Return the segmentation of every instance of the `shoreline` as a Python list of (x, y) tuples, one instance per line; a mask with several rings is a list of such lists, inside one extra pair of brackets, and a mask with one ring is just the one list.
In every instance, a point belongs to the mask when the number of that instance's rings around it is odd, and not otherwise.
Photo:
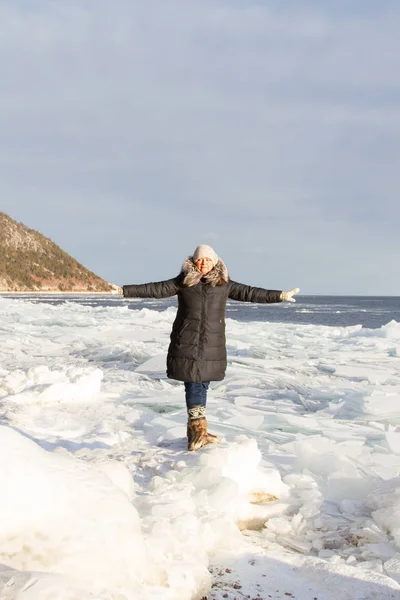
[[(108, 292), (104, 291), (95, 292), (93, 291), (63, 291), (37, 290), (5, 291), (0, 290), (0, 297), (3, 295), (21, 295), (25, 294), (38, 295), (87, 295), (122, 296), (122, 295), (115, 291)], [(384, 298), (384, 299), (388, 298), (395, 299), (400, 298), (400, 295), (356, 295), (358, 294), (348, 295), (334, 294), (330, 295), (324, 294), (299, 294), (298, 301), (302, 298), (356, 298), (354, 299), (363, 298), (371, 299), (374, 298), (379, 299)]]
[(103, 291), (99, 292), (87, 291), (49, 291), (45, 290), (29, 291), (25, 290), (21, 291), (0, 291), (0, 296), (5, 295), (24, 295), (22, 294), (39, 295), (37, 294), (44, 295), (93, 295), (116, 296), (123, 296), (115, 292), (109, 292)]

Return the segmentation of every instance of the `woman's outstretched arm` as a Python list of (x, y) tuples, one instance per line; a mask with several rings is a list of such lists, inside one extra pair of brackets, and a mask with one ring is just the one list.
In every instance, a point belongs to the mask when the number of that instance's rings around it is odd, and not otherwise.
[(122, 288), (123, 296), (129, 298), (167, 298), (176, 295), (178, 290), (178, 278), (173, 278), (173, 279), (157, 282), (151, 282), (143, 284), (124, 285)]
[(228, 297), (233, 300), (256, 303), (275, 303), (285, 301), (295, 302), (295, 300), (292, 296), (298, 292), (300, 288), (294, 288), (288, 292), (286, 292), (279, 290), (270, 290), (262, 288), (245, 285), (231, 280), (229, 283), (230, 288)]

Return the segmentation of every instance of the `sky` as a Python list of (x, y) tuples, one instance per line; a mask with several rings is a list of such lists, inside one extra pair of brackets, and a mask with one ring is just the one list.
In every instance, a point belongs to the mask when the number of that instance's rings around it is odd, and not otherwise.
[(400, 184), (400, 7), (397, 1), (322, 1), (240, 0), (69, 0), (3, 0), (0, 5), (0, 211), (49, 237), (80, 262), (105, 279), (119, 285), (166, 279), (177, 275), (183, 261), (198, 244), (210, 243), (226, 264), (233, 280), (278, 290), (299, 286), (303, 294), (400, 295), (399, 260)]

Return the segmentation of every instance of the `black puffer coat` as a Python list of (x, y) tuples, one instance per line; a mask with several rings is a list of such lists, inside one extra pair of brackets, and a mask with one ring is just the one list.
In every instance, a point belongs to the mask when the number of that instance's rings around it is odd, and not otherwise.
[(190, 257), (184, 263), (181, 273), (175, 278), (169, 280), (138, 285), (123, 285), (123, 297), (142, 297), (165, 298), (178, 295), (178, 311), (173, 325), (167, 359), (167, 377), (186, 382), (219, 381), (223, 379), (226, 371), (225, 309), (228, 298), (233, 300), (257, 303), (275, 303), (281, 301), (281, 291), (253, 287), (241, 284), (230, 280), (227, 269), (221, 259), (208, 275), (202, 276), (193, 262)]

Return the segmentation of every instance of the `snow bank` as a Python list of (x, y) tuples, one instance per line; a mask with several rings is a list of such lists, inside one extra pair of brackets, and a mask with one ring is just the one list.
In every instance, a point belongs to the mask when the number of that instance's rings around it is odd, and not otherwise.
[(137, 512), (124, 492), (112, 483), (110, 478), (92, 466), (75, 459), (43, 450), (32, 441), (20, 433), (8, 427), (0, 426), (0, 561), (16, 569), (58, 573), (71, 583), (82, 587), (95, 585), (97, 589), (124, 586), (135, 588), (146, 575), (147, 570), (145, 549), (140, 527), (140, 520)]

